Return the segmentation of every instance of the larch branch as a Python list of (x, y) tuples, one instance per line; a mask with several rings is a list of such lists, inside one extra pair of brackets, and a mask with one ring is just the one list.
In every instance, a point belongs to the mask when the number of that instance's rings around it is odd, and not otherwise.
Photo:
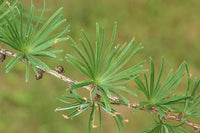
[[(44, 70), (44, 72), (49, 74), (71, 85), (74, 84), (78, 83), (78, 81), (74, 80), (73, 80), (70, 78), (54, 70), (49, 70), (51, 71)], [(2, 48), (0, 46), (0, 55), (4, 55), (7, 56), (12, 57), (12, 58), (17, 56), (17, 54), (10, 51)], [(180, 117), (177, 115), (175, 115), (171, 113), (165, 113), (167, 117), (167, 119), (169, 119), (180, 122), (183, 122), (182, 117)], [(200, 132), (200, 125), (191, 121), (187, 120), (186, 119), (185, 124), (188, 126), (192, 127), (198, 132)], [(153, 108), (149, 110), (148, 110), (144, 107), (142, 107), (139, 109), (147, 112), (154, 113), (156, 115), (158, 114), (158, 110), (157, 110)], [(115, 96), (110, 96), (109, 99), (114, 102), (122, 102), (122, 100)], [(130, 107), (132, 108), (136, 108), (140, 105), (137, 103), (130, 102), (129, 109)], [(93, 86), (84, 86), (83, 88), (89, 91), (91, 91), (92, 87)], [(24, 58), (23, 60), (22, 58), (22, 62), (25, 62)], [(37, 65), (36, 67), (39, 69), (40, 69)]]

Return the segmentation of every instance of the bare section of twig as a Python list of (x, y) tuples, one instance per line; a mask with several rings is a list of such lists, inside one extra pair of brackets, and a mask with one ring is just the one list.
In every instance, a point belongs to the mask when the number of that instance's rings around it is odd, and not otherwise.
[[(70, 79), (72, 78), (67, 77), (61, 73), (54, 70), (49, 70), (51, 71), (44, 70), (44, 72), (49, 74), (57, 78), (62, 80), (70, 85), (78, 83), (78, 81), (74, 80)], [(170, 112), (171, 113), (165, 113), (167, 117), (167, 119), (169, 119), (174, 120), (179, 122), (183, 122), (182, 117), (179, 117), (179, 115), (175, 115)], [(12, 58), (17, 56), (17, 54), (12, 52), (5, 49), (2, 49), (0, 46), (0, 54), (3, 55), (7, 56), (12, 57)], [(187, 125), (194, 128), (197, 132), (200, 132), (200, 125), (195, 123), (188, 120), (186, 120), (185, 123)], [(153, 113), (157, 115), (158, 113), (158, 111), (154, 108), (153, 108), (149, 110), (148, 110), (144, 107), (142, 107), (139, 109), (147, 112)], [(115, 96), (110, 96), (109, 99), (114, 102), (122, 102), (122, 100)], [(133, 102), (131, 103), (130, 101), (130, 105), (127, 106), (130, 108), (136, 108), (140, 105), (137, 103), (133, 103)], [(89, 91), (91, 91), (92, 87), (93, 86), (86, 86), (82, 87)], [(25, 62), (24, 58), (23, 60), (22, 58), (22, 62)], [(36, 68), (40, 69), (39, 67)], [(99, 93), (98, 95), (100, 95)]]

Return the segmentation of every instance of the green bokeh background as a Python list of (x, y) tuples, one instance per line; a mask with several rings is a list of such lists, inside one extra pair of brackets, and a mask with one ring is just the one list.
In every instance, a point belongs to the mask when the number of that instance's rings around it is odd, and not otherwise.
[[(161, 57), (164, 56), (166, 60), (166, 72), (171, 68), (176, 69), (180, 65), (182, 61), (186, 60), (194, 76), (200, 77), (200, 19), (199, 15), (200, 11), (200, 1), (196, 0), (167, 0), (163, 1), (155, 0), (46, 0), (46, 4), (49, 9), (46, 15), (52, 14), (57, 8), (64, 7), (63, 12), (64, 17), (68, 20), (66, 24), (63, 28), (67, 25), (71, 25), (70, 30), (70, 34), (77, 42), (81, 35), (80, 29), (84, 29), (93, 42), (95, 41), (95, 23), (99, 22), (100, 26), (105, 28), (107, 39), (108, 42), (111, 37), (114, 21), (118, 22), (117, 36), (114, 44), (130, 41), (132, 37), (136, 37), (136, 44), (143, 42), (144, 50), (135, 56), (129, 63), (129, 65), (135, 64), (142, 60), (148, 60), (150, 55), (154, 59), (156, 69), (160, 69)], [(23, 63), (18, 63), (16, 67), (9, 73), (5, 74), (5, 65), (10, 59), (8, 57), (6, 61), (0, 64), (0, 133), (74, 133), (87, 132), (88, 120), (88, 114), (85, 113), (73, 120), (66, 120), (61, 116), (63, 112), (54, 112), (54, 108), (64, 105), (57, 99), (66, 93), (66, 83), (44, 73), (43, 80), (35, 81), (33, 71), (30, 75), (30, 80), (27, 84), (25, 81), (25, 67)], [(131, 109), (119, 107), (120, 112), (124, 115), (124, 117), (129, 119), (127, 126), (123, 131), (125, 133), (138, 133), (153, 126), (150, 114), (139, 110), (135, 115)], [(64, 74), (76, 80), (84, 80), (85, 76), (80, 73), (76, 68), (64, 60), (63, 62), (51, 60), (47, 60), (47, 64), (52, 68), (62, 64), (65, 69)], [(103, 113), (103, 133), (117, 133), (117, 128), (113, 120), (105, 113)], [(64, 59), (66, 53), (74, 54), (74, 51), (71, 47), (71, 43), (68, 41), (61, 44), (57, 44), (58, 48), (66, 50), (58, 55)], [(186, 78), (184, 78), (177, 91), (178, 94), (184, 93), (186, 86)], [(141, 93), (136, 90), (138, 97), (127, 96), (129, 99), (137, 101), (144, 98)], [(42, 7), (43, 2), (39, 0), (33, 0), (35, 7)], [(30, 0), (23, 0), (24, 5), (30, 5)], [(127, 86), (131, 89), (135, 82), (130, 82)], [(149, 68), (149, 62), (147, 62), (144, 68)], [(81, 90), (83, 96), (89, 93)], [(194, 119), (195, 122), (200, 123), (199, 119)], [(194, 132), (192, 128), (188, 128), (188, 131)], [(98, 132), (98, 129), (93, 129), (94, 133)]]

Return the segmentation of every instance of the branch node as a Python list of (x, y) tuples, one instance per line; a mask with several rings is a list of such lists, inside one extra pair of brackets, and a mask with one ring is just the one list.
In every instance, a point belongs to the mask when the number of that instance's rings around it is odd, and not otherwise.
[(37, 68), (38, 73), (38, 77), (36, 74), (36, 80), (38, 80), (42, 79), (44, 71), (40, 69)]
[(2, 54), (0, 54), (0, 61), (2, 62), (6, 59), (6, 55)]
[(55, 71), (61, 74), (65, 71), (64, 70), (63, 66), (60, 65), (54, 69)]

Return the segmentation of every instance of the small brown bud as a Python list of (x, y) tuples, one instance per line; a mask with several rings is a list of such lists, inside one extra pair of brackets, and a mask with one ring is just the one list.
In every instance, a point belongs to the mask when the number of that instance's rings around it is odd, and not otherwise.
[(61, 66), (59, 66), (54, 69), (54, 70), (59, 73), (63, 73), (64, 72), (64, 68)]
[(44, 71), (40, 69), (37, 69), (38, 73), (38, 77), (36, 74), (36, 80), (38, 80), (42, 79)]
[(38, 77), (36, 74), (36, 80), (38, 80), (42, 79), (43, 75), (44, 74), (38, 74)]
[(98, 102), (101, 98), (101, 95), (97, 94), (95, 94), (94, 99), (94, 100), (98, 100)]
[(6, 55), (2, 54), (0, 54), (0, 61), (2, 62), (6, 59)]
[(181, 112), (178, 114), (178, 119), (180, 119), (181, 120), (184, 114)]

